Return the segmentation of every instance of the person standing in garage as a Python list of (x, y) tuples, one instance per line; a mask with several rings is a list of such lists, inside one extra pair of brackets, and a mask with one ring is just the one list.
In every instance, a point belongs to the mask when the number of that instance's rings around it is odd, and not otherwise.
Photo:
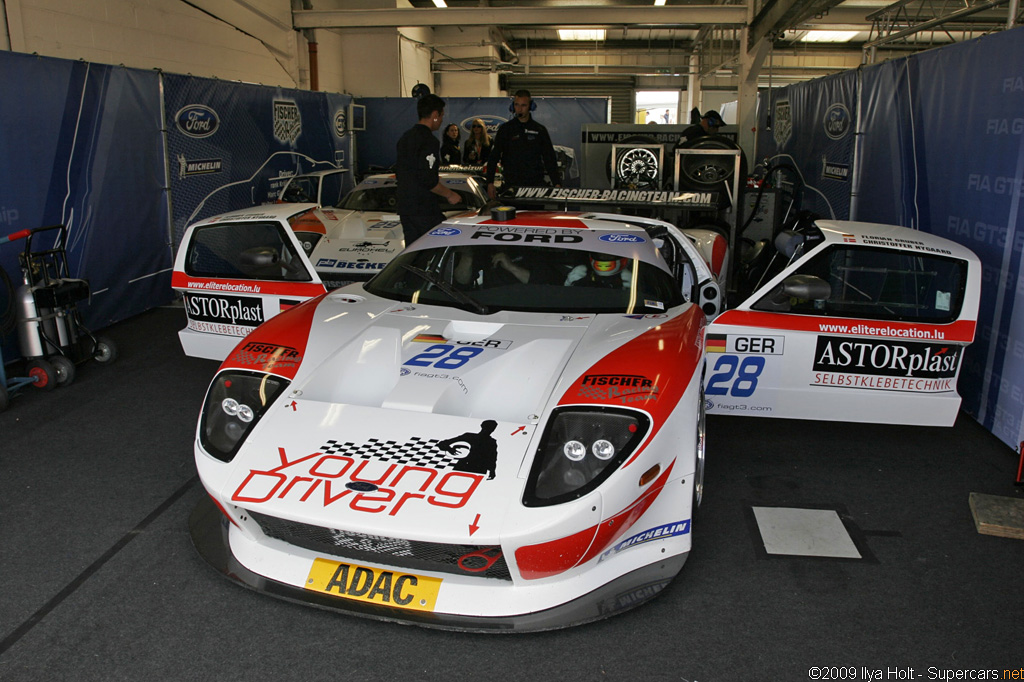
[(545, 169), (552, 186), (561, 187), (561, 179), (552, 142), (546, 127), (535, 121), (531, 113), (535, 107), (529, 90), (519, 90), (515, 94), (512, 106), (514, 117), (498, 128), (488, 159), (486, 176), (488, 196), (492, 199), (496, 198), (495, 177), (498, 163), (502, 164), (503, 186), (546, 186), (544, 178)]
[(699, 120), (699, 122), (685, 129), (675, 147), (677, 147), (691, 140), (707, 135), (712, 135), (717, 134), (719, 128), (725, 125), (724, 121), (719, 113), (714, 110), (708, 110)]
[(444, 100), (431, 93), (417, 100), (418, 123), (404, 133), (397, 143), (396, 156), (397, 210), (402, 224), (405, 242), (407, 246), (444, 220), (444, 216), (437, 197), (443, 197), (450, 205), (459, 204), (460, 196), (440, 181), (438, 170), (440, 162), (440, 145), (434, 134), (442, 126), (445, 104)]

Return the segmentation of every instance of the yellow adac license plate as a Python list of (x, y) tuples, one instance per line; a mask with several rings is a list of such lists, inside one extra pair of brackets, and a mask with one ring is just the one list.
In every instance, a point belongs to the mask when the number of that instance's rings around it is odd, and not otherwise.
[(421, 611), (433, 611), (442, 580), (435, 578), (374, 568), (317, 558), (313, 563), (309, 572), (305, 588), (338, 597), (376, 604)]

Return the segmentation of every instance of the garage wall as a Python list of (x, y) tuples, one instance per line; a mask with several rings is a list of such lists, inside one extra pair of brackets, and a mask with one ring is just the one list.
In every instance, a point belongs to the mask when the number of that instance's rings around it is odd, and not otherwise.
[[(297, 87), (301, 68), (297, 54), (305, 55), (305, 45), (298, 49), (301, 36), (290, 29), (290, 4), (285, 0), (256, 0), (250, 3), (259, 10), (259, 15), (238, 10), (226, 20), (197, 9), (201, 2), (186, 3), (179, 0), (63, 0), (4, 0), (12, 51), (148, 69), (155, 68), (173, 72), (291, 87)], [(246, 33), (228, 22), (251, 23)], [(217, 2), (222, 10), (233, 9), (235, 2)]]
[[(88, 326), (97, 330), (171, 300), (170, 267), (176, 246), (187, 223), (215, 213), (272, 201), (286, 178), (297, 172), (351, 164), (354, 138), (344, 125), (351, 96), (241, 83), (0, 51), (0, 209), (0, 236), (50, 225), (65, 225), (69, 275), (90, 280), (92, 299), (79, 305)], [(17, 287), (20, 282), (18, 256), (26, 241), (0, 245), (0, 265)], [(33, 239), (33, 251), (58, 246), (58, 231), (48, 231)], [(4, 360), (18, 359), (13, 330), (4, 329)], [(0, 312), (6, 311), (13, 294), (0, 285)]]

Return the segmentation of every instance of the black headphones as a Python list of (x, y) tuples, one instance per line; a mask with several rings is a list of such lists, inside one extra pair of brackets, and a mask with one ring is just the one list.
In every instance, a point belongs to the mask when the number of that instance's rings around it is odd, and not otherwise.
[[(530, 111), (532, 112), (536, 110), (537, 104), (535, 100), (531, 96)], [(508, 108), (509, 112), (514, 113), (514, 97), (510, 101)]]

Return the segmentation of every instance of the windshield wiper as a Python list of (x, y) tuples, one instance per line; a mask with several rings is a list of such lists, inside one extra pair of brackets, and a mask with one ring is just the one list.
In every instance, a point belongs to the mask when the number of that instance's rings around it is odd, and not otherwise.
[(415, 274), (427, 282), (434, 285), (441, 291), (457, 302), (469, 307), (476, 311), (478, 314), (485, 315), (489, 314), (488, 308), (483, 304), (477, 301), (464, 292), (456, 289), (434, 275), (420, 268), (406, 264), (401, 264), (401, 267)]

